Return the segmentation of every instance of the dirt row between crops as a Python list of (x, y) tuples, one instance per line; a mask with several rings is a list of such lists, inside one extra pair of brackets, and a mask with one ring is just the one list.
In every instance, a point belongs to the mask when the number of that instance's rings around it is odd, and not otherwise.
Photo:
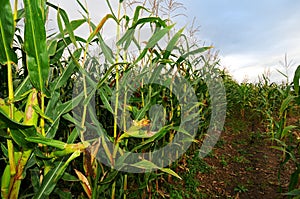
[(279, 182), (278, 177), (278, 173), (280, 166), (280, 157), (282, 154), (280, 151), (270, 148), (272, 144), (266, 135), (256, 132), (263, 131), (257, 127), (254, 129), (248, 125), (246, 129), (236, 130), (229, 127), (222, 133), (218, 147), (216, 147), (211, 156), (204, 158), (205, 162), (209, 164), (213, 168), (211, 172), (203, 174), (204, 173), (199, 173), (198, 175), (201, 185), (198, 190), (203, 193), (212, 198), (242, 198), (249, 199), (253, 198), (260, 199), (268, 199), (285, 198), (283, 194), (287, 192), (290, 175), (294, 169), (292, 164), (287, 164), (282, 168)]

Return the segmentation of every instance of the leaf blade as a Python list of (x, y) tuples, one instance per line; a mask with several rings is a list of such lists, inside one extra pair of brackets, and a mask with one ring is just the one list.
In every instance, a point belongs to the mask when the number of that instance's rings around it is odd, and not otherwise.
[(27, 58), (27, 65), (30, 79), (34, 87), (46, 94), (45, 83), (45, 79), (47, 81), (50, 68), (47, 48), (46, 41), (46, 34), (43, 17), (42, 18), (43, 9), (42, 11), (43, 6), (40, 6), (38, 1), (24, 0), (25, 10), (25, 15), (26, 19), (25, 28), (24, 45)]

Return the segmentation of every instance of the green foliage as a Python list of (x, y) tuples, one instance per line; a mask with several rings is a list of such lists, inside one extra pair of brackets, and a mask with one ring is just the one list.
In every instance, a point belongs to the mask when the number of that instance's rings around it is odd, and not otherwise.
[[(5, 168), (2, 174), (1, 191), (2, 198), (16, 198), (20, 197), (47, 198), (56, 195), (69, 198), (73, 195), (65, 192), (59, 181), (71, 181), (79, 195), (85, 194), (89, 198), (126, 197), (129, 180), (135, 180), (135, 175), (121, 173), (113, 168), (123, 164), (128, 158), (123, 151), (136, 152), (152, 151), (173, 141), (176, 134), (182, 134), (183, 139), (182, 143), (194, 141), (187, 130), (180, 127), (181, 109), (171, 85), (177, 81), (174, 71), (184, 75), (189, 82), (202, 82), (193, 84), (196, 88), (205, 84), (201, 77), (193, 75), (194, 70), (190, 63), (211, 47), (193, 46), (186, 50), (180, 43), (184, 37), (183, 28), (173, 34), (174, 24), (167, 25), (166, 21), (151, 14), (142, 17), (142, 11), (149, 12), (144, 6), (137, 6), (133, 18), (125, 15), (116, 17), (109, 1), (107, 3), (112, 12), (104, 17), (97, 26), (90, 22), (88, 10), (78, 1), (85, 14), (82, 19), (70, 21), (67, 12), (57, 6), (43, 0), (32, 2), (24, 0), (24, 9), (11, 11), (10, 1), (1, 1), (0, 28), (1, 34), (0, 49), (5, 53), (0, 56), (1, 68), (7, 67), (8, 98), (0, 99), (0, 119), (1, 141), (6, 140), (7, 144), (1, 143)], [(131, 124), (121, 120), (122, 129), (118, 128), (118, 117), (127, 117), (118, 113), (121, 104), (118, 99), (119, 95), (112, 92), (124, 87), (131, 80), (130, 73), (137, 73), (141, 68), (143, 72), (138, 90), (133, 89), (134, 96), (124, 103), (124, 111), (129, 107), (129, 117), (133, 117), (135, 123)], [(138, 183), (146, 188), (150, 182), (165, 174), (181, 179), (179, 175), (169, 168), (163, 168), (145, 159), (133, 162), (130, 166), (149, 172), (156, 170), (156, 174), (147, 173), (141, 174)], [(124, 29), (123, 36), (117, 32), (116, 52), (105, 43), (101, 29), (110, 18), (116, 22), (116, 30)], [(48, 9), (54, 9), (57, 13), (58, 32), (48, 35), (45, 26)], [(163, 117), (168, 119), (162, 124), (157, 116), (152, 120), (161, 128), (155, 129), (148, 125), (152, 105), (162, 103)], [(143, 48), (137, 34), (146, 24), (151, 26), (153, 31)], [(92, 30), (87, 39), (80, 38), (74, 31), (84, 24), (88, 24)], [(89, 50), (91, 45), (98, 45), (101, 50), (100, 58), (96, 60)], [(170, 77), (165, 79), (165, 85), (154, 84), (156, 77), (162, 75), (164, 69)], [(133, 56), (126, 51), (132, 45), (141, 51)], [(100, 139), (87, 139), (90, 131), (97, 132)], [(159, 44), (166, 36), (170, 37), (166, 47), (162, 49)], [(17, 31), (20, 20), (26, 20), (24, 31)], [(191, 114), (183, 123), (198, 118), (198, 114)], [(96, 113), (94, 113), (90, 103), (94, 97), (96, 102)], [(197, 109), (201, 104), (188, 108), (189, 113)], [(148, 83), (143, 83), (147, 73), (151, 75)], [(18, 66), (21, 72), (14, 74), (13, 70)], [(77, 84), (83, 84), (82, 91), (78, 90)], [(187, 102), (188, 95), (184, 95), (180, 98)], [(75, 115), (78, 108), (82, 110), (81, 115)], [(200, 88), (198, 94), (207, 93), (207, 87), (203, 92)], [(112, 166), (104, 165), (103, 161), (107, 161)], [(138, 67), (141, 63), (146, 65), (142, 68)], [(114, 108), (110, 103), (111, 99), (115, 104)], [(100, 157), (105, 160), (98, 163)], [(116, 144), (111, 148), (111, 142)], [(200, 101), (204, 100), (203, 94)], [(31, 182), (29, 187), (27, 182)]]
[[(199, 172), (211, 172), (212, 168), (201, 159), (195, 151), (210, 125), (213, 104), (211, 88), (207, 81), (221, 76), (225, 84), (227, 95), (228, 116), (240, 117), (245, 121), (250, 118), (255, 118), (253, 125), (264, 124), (269, 125), (267, 130), (278, 144), (277, 148), (282, 151), (285, 162), (289, 159), (296, 160), (292, 145), (287, 142), (292, 135), (292, 131), (300, 127), (286, 124), (289, 112), (299, 101), (299, 66), (296, 71), (294, 81), (294, 91), (290, 85), (271, 84), (266, 77), (258, 84), (246, 83), (238, 84), (225, 72), (218, 69), (218, 57), (213, 55), (210, 46), (205, 47), (190, 43), (184, 29), (176, 30), (170, 19), (164, 19), (151, 13), (150, 9), (140, 5), (136, 6), (132, 17), (121, 13), (123, 1), (119, 1), (117, 13), (107, 1), (110, 12), (96, 25), (90, 21), (88, 10), (81, 2), (77, 1), (83, 11), (82, 18), (71, 21), (64, 9), (43, 0), (34, 1), (24, 0), (24, 8), (12, 11), (10, 0), (3, 0), (0, 4), (0, 50), (1, 86), (0, 110), (1, 176), (1, 198), (50, 198), (54, 197), (67, 198), (78, 197), (96, 198), (157, 197), (166, 196), (158, 190), (159, 185), (173, 180), (178, 183), (185, 181), (185, 192), (169, 187), (169, 197), (196, 198), (207, 197), (195, 191), (200, 184), (196, 177)], [(175, 142), (179, 141), (175, 145), (174, 153), (164, 153), (160, 159), (168, 158), (166, 162), (152, 162), (149, 158), (140, 156), (132, 160), (128, 153), (150, 153)], [(172, 167), (172, 160), (181, 159), (180, 151), (185, 151), (191, 142), (190, 153), (184, 155), (189, 165), (194, 165), (186, 172), (174, 172), (178, 169)], [(103, 35), (106, 30), (104, 26), (109, 20), (114, 21), (117, 32), (115, 46), (109, 46)], [(50, 35), (45, 27), (48, 9), (53, 9), (57, 14), (58, 31)], [(75, 34), (75, 29), (87, 24), (91, 31), (87, 38), (82, 38)], [(142, 30), (150, 26), (150, 37), (143, 42), (139, 36)], [(195, 91), (197, 102), (190, 103), (187, 88)], [(292, 175), (290, 190), (295, 190), (299, 172)], [(138, 174), (122, 172), (125, 166), (142, 172)], [(93, 46), (97, 46), (100, 53), (95, 56), (92, 52)], [(239, 155), (235, 161), (240, 162), (248, 161)], [(188, 124), (197, 125), (197, 129), (190, 130)], [(221, 163), (226, 167), (227, 161), (222, 156)], [(19, 26), (23, 19), (26, 23), (24, 29)], [(245, 187), (239, 187), (238, 192), (246, 192)], [(186, 82), (182, 84), (179, 77), (183, 77)], [(159, 44), (163, 41), (167, 42), (165, 46)], [(185, 89), (177, 89), (178, 84)]]

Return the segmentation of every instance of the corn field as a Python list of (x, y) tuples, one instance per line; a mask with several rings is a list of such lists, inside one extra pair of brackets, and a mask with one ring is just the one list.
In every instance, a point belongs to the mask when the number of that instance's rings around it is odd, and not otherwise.
[[(106, 1), (110, 11), (100, 22), (94, 24), (90, 19), (89, 11), (85, 4), (78, 0), (82, 15), (81, 19), (71, 20), (64, 8), (43, 0), (30, 1), (22, 0), (24, 7), (18, 7), (18, 1), (0, 0), (0, 13), (0, 147), (1, 198), (171, 198), (168, 194), (161, 192), (162, 187), (176, 179), (184, 181), (177, 171), (183, 159), (190, 155), (206, 156), (223, 129), (225, 118), (240, 118), (251, 121), (253, 126), (264, 126), (265, 131), (260, 133), (267, 135), (272, 147), (280, 154), (282, 165), (291, 162), (296, 166), (291, 177), (287, 195), (291, 197), (300, 195), (299, 176), (300, 172), (299, 151), (300, 134), (299, 119), (300, 92), (299, 87), (300, 65), (295, 72), (293, 82), (279, 84), (273, 83), (264, 75), (258, 83), (238, 83), (224, 70), (220, 69), (218, 55), (213, 51), (212, 46), (203, 46), (196, 42), (191, 42), (188, 31), (183, 28), (178, 30), (167, 11), (164, 15), (159, 15), (157, 1), (151, 1), (150, 5), (143, 3), (131, 2), (132, 12), (126, 12), (126, 1), (119, 0), (117, 9)], [(47, 16), (50, 9), (56, 13), (57, 30), (53, 32), (46, 29)], [(104, 38), (104, 34), (110, 34), (110, 30), (105, 28), (107, 23), (114, 23), (115, 33), (113, 46)], [(85, 38), (77, 35), (75, 30), (87, 26), (90, 34)], [(288, 120), (291, 115), (298, 117), (298, 125), (290, 125)], [(168, 0), (171, 11), (182, 5)], [(148, 39), (141, 38), (143, 31), (147, 31)]]

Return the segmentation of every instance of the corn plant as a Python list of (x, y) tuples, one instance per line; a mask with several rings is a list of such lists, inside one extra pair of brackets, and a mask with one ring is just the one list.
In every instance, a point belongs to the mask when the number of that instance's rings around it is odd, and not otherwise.
[[(297, 132), (298, 126), (291, 125), (287, 125), (287, 118), (288, 110), (291, 108), (299, 105), (299, 83), (300, 67), (299, 65), (295, 72), (293, 81), (294, 89), (292, 92), (288, 87), (284, 93), (281, 89), (280, 93), (287, 97), (282, 101), (279, 111), (278, 123), (275, 120), (275, 126), (277, 131), (274, 139), (278, 145), (272, 147), (282, 152), (282, 159), (281, 166), (285, 165), (290, 159), (295, 164), (296, 170), (292, 174), (290, 178), (289, 189), (289, 193), (285, 194), (290, 197), (299, 195), (299, 191), (297, 188), (300, 171), (300, 166), (299, 162), (296, 157), (299, 152), (299, 135)], [(296, 142), (293, 141), (296, 140)]]
[[(57, 195), (63, 198), (72, 198), (72, 193), (63, 191), (64, 187), (58, 181), (74, 183), (77, 189), (79, 183), (87, 198), (106, 198), (127, 197), (129, 184), (136, 181), (135, 176), (119, 171), (132, 168), (139, 172), (147, 172), (138, 175), (140, 182), (151, 197), (152, 189), (150, 184), (156, 180), (156, 189), (158, 193), (158, 178), (166, 174), (180, 178), (173, 170), (163, 167), (169, 165), (180, 156), (190, 143), (195, 141), (189, 131), (196, 134), (199, 129), (189, 129), (189, 124), (197, 125), (199, 113), (204, 117), (208, 115), (203, 108), (198, 112), (199, 107), (206, 106), (205, 99), (208, 94), (202, 79), (195, 75), (194, 64), (205, 60), (195, 58), (212, 47), (201, 47), (195, 46), (186, 48), (182, 46), (187, 41), (182, 29), (176, 32), (171, 22), (152, 15), (148, 9), (142, 6), (137, 6), (132, 17), (122, 13), (123, 0), (118, 2), (118, 8), (115, 13), (108, 0), (107, 4), (111, 11), (97, 25), (90, 21), (88, 9), (79, 1), (77, 1), (83, 11), (83, 18), (70, 21), (66, 11), (55, 5), (42, 0), (32, 2), (24, 0), (24, 8), (19, 9), (15, 0), (13, 11), (9, 0), (2, 0), (0, 11), (0, 52), (1, 76), (6, 77), (1, 79), (0, 124), (1, 141), (6, 141), (1, 146), (5, 167), (1, 172), (1, 198), (16, 198), (21, 197), (46, 198)], [(100, 31), (109, 19), (116, 23), (116, 47), (111, 49), (105, 41)], [(58, 32), (48, 35), (45, 26), (48, 9), (54, 9), (57, 14)], [(180, 138), (172, 153), (163, 152), (162, 158), (169, 160), (155, 162), (152, 158), (152, 151), (174, 142)], [(74, 31), (85, 23), (89, 25), (91, 31), (87, 39), (75, 35)], [(151, 32), (145, 46), (137, 35), (147, 24)], [(188, 103), (192, 96), (188, 93), (188, 89), (196, 89), (201, 103)], [(99, 60), (92, 55), (90, 49), (93, 44), (100, 48)], [(148, 157), (143, 155), (132, 159), (128, 152), (135, 153), (149, 153)], [(167, 38), (167, 47), (160, 47), (159, 42)], [(132, 55), (129, 51), (129, 46), (135, 46), (136, 50)], [(186, 83), (180, 84), (179, 77), (184, 77)], [(23, 20), (25, 21), (24, 31), (20, 26)], [(150, 109), (154, 104), (162, 104), (156, 108)], [(133, 118), (132, 122), (128, 122), (125, 118)], [(147, 12), (148, 16), (142, 15), (142, 11)], [(160, 75), (162, 81), (156, 80)], [(126, 91), (123, 96), (121, 90)], [(126, 95), (127, 91), (133, 95)], [(158, 110), (162, 114), (155, 114)]]

